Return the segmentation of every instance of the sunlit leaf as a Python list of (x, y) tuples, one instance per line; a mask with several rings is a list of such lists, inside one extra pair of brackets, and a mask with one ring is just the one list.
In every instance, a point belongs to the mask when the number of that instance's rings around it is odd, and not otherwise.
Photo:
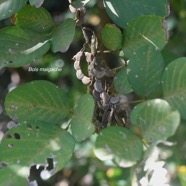
[(117, 126), (113, 126), (105, 129), (101, 131), (97, 138), (95, 146), (95, 153), (98, 158), (102, 160), (115, 160), (122, 166), (127, 167), (135, 164), (140, 159), (142, 155), (143, 149), (142, 141), (134, 134), (132, 133), (127, 129), (122, 127)]
[(88, 94), (81, 97), (75, 109), (75, 112), (71, 122), (71, 128), (72, 134), (74, 138), (77, 142), (80, 142), (89, 137), (95, 132), (95, 127), (92, 122), (92, 120), (94, 109), (94, 101), (91, 95)]
[(166, 139), (174, 134), (180, 122), (180, 115), (178, 111), (174, 109), (169, 105), (167, 101), (159, 99), (155, 99), (153, 100), (149, 100), (139, 104), (135, 107), (131, 113), (131, 120), (132, 124), (137, 126), (139, 129), (143, 138), (150, 143), (157, 143), (161, 141)]
[(47, 52), (49, 48), (48, 37), (45, 36), (41, 34), (27, 30), (26, 31), (16, 26), (11, 26), (13, 27), (8, 27), (1, 30), (0, 33), (0, 67), (8, 66), (9, 63), (12, 63), (12, 66), (20, 66), (24, 64), (31, 63), (34, 58), (39, 56), (42, 55)]
[[(39, 164), (47, 166), (47, 158), (52, 158), (54, 162), (57, 162), (56, 170), (59, 170), (65, 166), (67, 162), (71, 159), (72, 154), (74, 150), (75, 143), (73, 137), (66, 131), (61, 129), (59, 126), (53, 125), (53, 123), (46, 123), (38, 122), (34, 124), (28, 122), (27, 124), (21, 124), (18, 128), (14, 128), (7, 132), (7, 136), (3, 140), (0, 146), (0, 165), (3, 161), (8, 166), (3, 169), (0, 169), (0, 185), (7, 185), (8, 183), (12, 183), (9, 185), (20, 185), (18, 177), (22, 177), (26, 180), (29, 174), (29, 170), (31, 165)], [(22, 183), (22, 179), (20, 178), (20, 179)]]
[(161, 83), (164, 67), (164, 62), (161, 54), (160, 51), (151, 46), (147, 46), (141, 48), (137, 50), (133, 56), (130, 59), (128, 67), (128, 71), (129, 71), (128, 75), (128, 79), (130, 84), (133, 89), (139, 96), (148, 97), (152, 98), (153, 97), (158, 97), (162, 95), (162, 90)]
[(104, 0), (104, 5), (109, 16), (113, 21), (121, 27), (123, 28), (126, 23), (135, 18), (140, 16), (149, 15), (156, 15), (162, 17), (166, 17), (168, 14), (168, 0), (134, 0), (130, 1), (126, 0)]
[(153, 45), (156, 48), (161, 50), (166, 45), (167, 41), (167, 33), (166, 29), (163, 28), (163, 23), (164, 23), (161, 17), (153, 16), (142, 16), (137, 18), (136, 18), (131, 21), (127, 24), (123, 34), (124, 39), (123, 46), (124, 55), (129, 58), (134, 54), (137, 49), (143, 46), (149, 45)]
[(111, 50), (116, 50), (121, 48), (122, 40), (122, 34), (119, 28), (118, 28), (114, 25), (109, 24), (105, 25), (102, 31), (102, 41), (105, 46), (106, 47)]
[(75, 31), (75, 21), (71, 19), (67, 19), (58, 26), (54, 31), (52, 35), (51, 44), (51, 48), (53, 52), (64, 51), (64, 49), (68, 49), (74, 37)]
[(49, 82), (40, 80), (38, 81), (34, 81), (30, 83), (25, 84), (15, 89), (9, 93), (8, 94), (5, 101), (5, 107), (8, 114), (10, 116), (14, 118), (18, 118), (20, 122), (21, 121), (39, 121), (50, 122), (53, 124), (62, 122), (69, 114), (69, 105), (67, 97), (64, 91), (53, 84)]
[(163, 93), (164, 97), (170, 104), (170, 105), (179, 110), (180, 113), (182, 118), (185, 119), (186, 119), (186, 58), (178, 58), (169, 64), (166, 68), (163, 75), (162, 85), (163, 87)]
[(0, 3), (0, 20), (1, 20), (5, 19), (9, 17), (20, 10), (25, 4), (26, 4), (27, 0), (1, 0)]

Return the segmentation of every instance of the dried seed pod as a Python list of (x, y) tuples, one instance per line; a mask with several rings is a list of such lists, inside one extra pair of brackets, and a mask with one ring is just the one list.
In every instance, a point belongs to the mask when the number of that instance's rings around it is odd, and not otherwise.
[(74, 69), (77, 70), (81, 69), (80, 66), (80, 61), (76, 60), (74, 63)]
[(95, 69), (90, 69), (89, 72), (89, 76), (95, 77), (96, 73)]
[(100, 79), (104, 77), (105, 75), (105, 71), (96, 71), (95, 74), (96, 78)]
[(80, 50), (72, 59), (76, 61), (80, 61), (83, 54), (82, 50), (81, 52)]
[(89, 77), (85, 76), (82, 78), (82, 83), (86, 85), (90, 83), (91, 81)]
[(79, 80), (82, 80), (84, 76), (84, 75), (81, 70), (82, 69), (80, 69), (76, 71), (76, 75)]
[(96, 91), (100, 93), (103, 92), (103, 88), (102, 83), (100, 80), (96, 80), (94, 84), (94, 87)]
[(117, 104), (120, 100), (120, 98), (118, 97), (111, 97), (110, 99), (110, 103), (113, 104)]
[(85, 52), (86, 61), (89, 63), (91, 63), (93, 59), (93, 55), (89, 52)]
[(95, 90), (93, 90), (92, 93), (93, 97), (97, 100), (101, 99), (100, 98), (100, 94)]

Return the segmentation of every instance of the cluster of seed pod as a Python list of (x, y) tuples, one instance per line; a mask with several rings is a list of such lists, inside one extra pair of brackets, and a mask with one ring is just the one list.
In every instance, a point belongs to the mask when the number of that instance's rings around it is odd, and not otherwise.
[(115, 96), (114, 93), (113, 81), (114, 79), (114, 74), (113, 72), (100, 57), (98, 54), (91, 56), (91, 53), (85, 53), (86, 59), (89, 65), (88, 67), (89, 75), (90, 78), (92, 82), (90, 86), (89, 86), (92, 91), (91, 92), (95, 100), (95, 110), (93, 120), (97, 127), (98, 131), (102, 129), (103, 128), (107, 127), (108, 124), (115, 125), (128, 126), (130, 121), (129, 120), (130, 107), (128, 106), (127, 101), (127, 97), (122, 95), (119, 95)]
[(91, 81), (90, 78), (83, 74), (82, 70), (81, 69), (81, 65), (80, 67), (81, 60), (84, 54), (82, 51), (78, 52), (73, 58), (74, 62), (75, 60), (74, 65), (74, 67), (76, 71), (76, 77), (80, 80), (81, 80), (83, 84), (88, 85), (86, 84), (90, 84)]
[[(101, 55), (97, 53), (97, 40), (93, 32), (90, 47), (91, 52), (87, 52), (84, 48), (81, 50), (73, 57), (74, 61), (74, 66), (76, 73), (77, 78), (81, 80), (85, 84), (89, 86), (89, 92), (93, 95), (95, 102), (95, 108), (94, 112), (93, 121), (96, 125), (97, 130), (98, 132), (109, 124), (114, 125), (128, 126), (130, 121), (129, 120), (130, 107), (126, 104), (127, 100), (126, 101), (127, 97), (120, 95), (115, 96), (114, 93), (114, 85), (113, 87), (114, 75), (113, 70), (109, 68), (104, 60), (102, 60)], [(81, 60), (85, 58), (87, 63), (88, 69), (88, 76), (84, 75), (81, 68)], [(88, 43), (88, 39), (86, 37), (86, 44)]]

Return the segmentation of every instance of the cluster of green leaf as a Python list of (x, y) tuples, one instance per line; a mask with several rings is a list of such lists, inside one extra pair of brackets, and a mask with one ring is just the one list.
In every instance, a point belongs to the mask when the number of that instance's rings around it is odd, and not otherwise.
[[(25, 5), (26, 1), (23, 2), (24, 7), (17, 12), (22, 1), (16, 4), (12, 1), (8, 5), (8, 1), (0, 3), (0, 8), (6, 5), (7, 9), (11, 10), (11, 15), (15, 14), (12, 19), (15, 26), (8, 27), (0, 30), (0, 67), (19, 67), (30, 63), (37, 58), (45, 54), (50, 49), (54, 52), (63, 51), (67, 50), (74, 37), (75, 31), (75, 21), (72, 19), (68, 19), (58, 25), (55, 24), (49, 12), (45, 9), (41, 7), (39, 8), (29, 5)], [(1, 14), (2, 16), (0, 19), (3, 19), (10, 15), (8, 14), (9, 10), (6, 10), (7, 14)]]
[[(136, 0), (132, 1), (108, 0), (103, 0), (104, 6), (108, 15), (116, 25), (110, 24), (106, 24), (102, 31), (102, 42), (106, 48), (110, 50), (120, 57), (127, 61), (127, 67), (120, 70), (115, 76), (114, 85), (117, 92), (121, 95), (125, 95), (131, 93), (135, 93), (140, 99), (135, 101), (140, 103), (135, 105), (130, 115), (131, 125), (130, 129), (119, 126), (111, 126), (104, 129), (99, 133), (96, 139), (94, 153), (101, 161), (110, 161), (120, 167), (128, 167), (137, 166), (145, 157), (145, 153), (151, 148), (166, 140), (175, 133), (182, 120), (186, 120), (186, 58), (176, 58), (164, 49), (168, 41), (168, 34), (165, 19), (168, 15), (168, 0), (154, 0), (142, 1)], [(5, 185), (10, 185), (13, 183), (19, 183), (19, 185), (25, 185), (29, 172), (30, 165), (39, 164), (46, 165), (46, 158), (52, 158), (57, 164), (56, 171), (65, 167), (66, 163), (70, 160), (74, 151), (74, 147), (89, 137), (95, 132), (95, 128), (92, 122), (92, 118), (94, 110), (94, 101), (91, 95), (87, 94), (82, 96), (77, 104), (73, 107), (70, 103), (67, 93), (62, 89), (47, 81), (33, 81), (17, 88), (7, 94), (5, 104), (6, 111), (9, 116), (20, 123), (15, 128), (11, 128), (5, 135), (0, 146), (0, 163), (6, 168), (0, 169), (0, 184)], [(75, 32), (75, 21), (71, 19), (64, 20), (61, 24), (56, 25), (48, 11), (43, 8), (37, 8), (31, 5), (39, 6), (44, 1), (29, 1), (30, 5), (24, 5), (27, 1), (19, 0), (19, 3), (10, 0), (0, 2), (0, 11), (3, 12), (0, 16), (1, 20), (9, 17), (16, 13), (13, 20), (14, 26), (8, 27), (0, 30), (0, 67), (18, 67), (26, 64), (30, 64), (34, 59), (43, 55), (50, 49), (54, 52), (62, 51), (66, 51), (73, 40)], [(77, 7), (84, 5), (85, 1), (74, 1), (72, 5)], [(121, 171), (120, 168), (113, 168), (112, 171)]]

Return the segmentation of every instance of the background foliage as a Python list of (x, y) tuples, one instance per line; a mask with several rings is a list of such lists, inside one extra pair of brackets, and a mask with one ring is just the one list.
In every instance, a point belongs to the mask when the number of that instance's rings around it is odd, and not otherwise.
[[(127, 98), (126, 105), (130, 104), (131, 109), (130, 118), (132, 125), (128, 128), (121, 126), (110, 126), (104, 129), (99, 133), (95, 133), (96, 129), (92, 122), (92, 116), (94, 112), (94, 98), (87, 91), (87, 87), (76, 78), (76, 72), (73, 67), (72, 57), (80, 50), (85, 42), (80, 27), (76, 26), (75, 15), (69, 11), (69, 1), (52, 0), (16, 0), (1, 0), (0, 8), (0, 101), (0, 185), (57, 185), (61, 184), (72, 185), (109, 185), (113, 186), (142, 185), (176, 185), (186, 186), (185, 145), (186, 82), (185, 33), (186, 5), (185, 1), (166, 0), (132, 1), (107, 0), (99, 1), (93, 0), (87, 1), (77, 0), (70, 4), (77, 10), (83, 6), (87, 9), (84, 26), (94, 29), (103, 50), (111, 51), (103, 56), (108, 66), (112, 69), (123, 66), (127, 66), (116, 72), (113, 81), (115, 90), (114, 94), (121, 99), (124, 94)], [(86, 64), (81, 64), (82, 72), (87, 73)], [(47, 69), (41, 72), (40, 68)], [(59, 69), (54, 72), (50, 69)]]

